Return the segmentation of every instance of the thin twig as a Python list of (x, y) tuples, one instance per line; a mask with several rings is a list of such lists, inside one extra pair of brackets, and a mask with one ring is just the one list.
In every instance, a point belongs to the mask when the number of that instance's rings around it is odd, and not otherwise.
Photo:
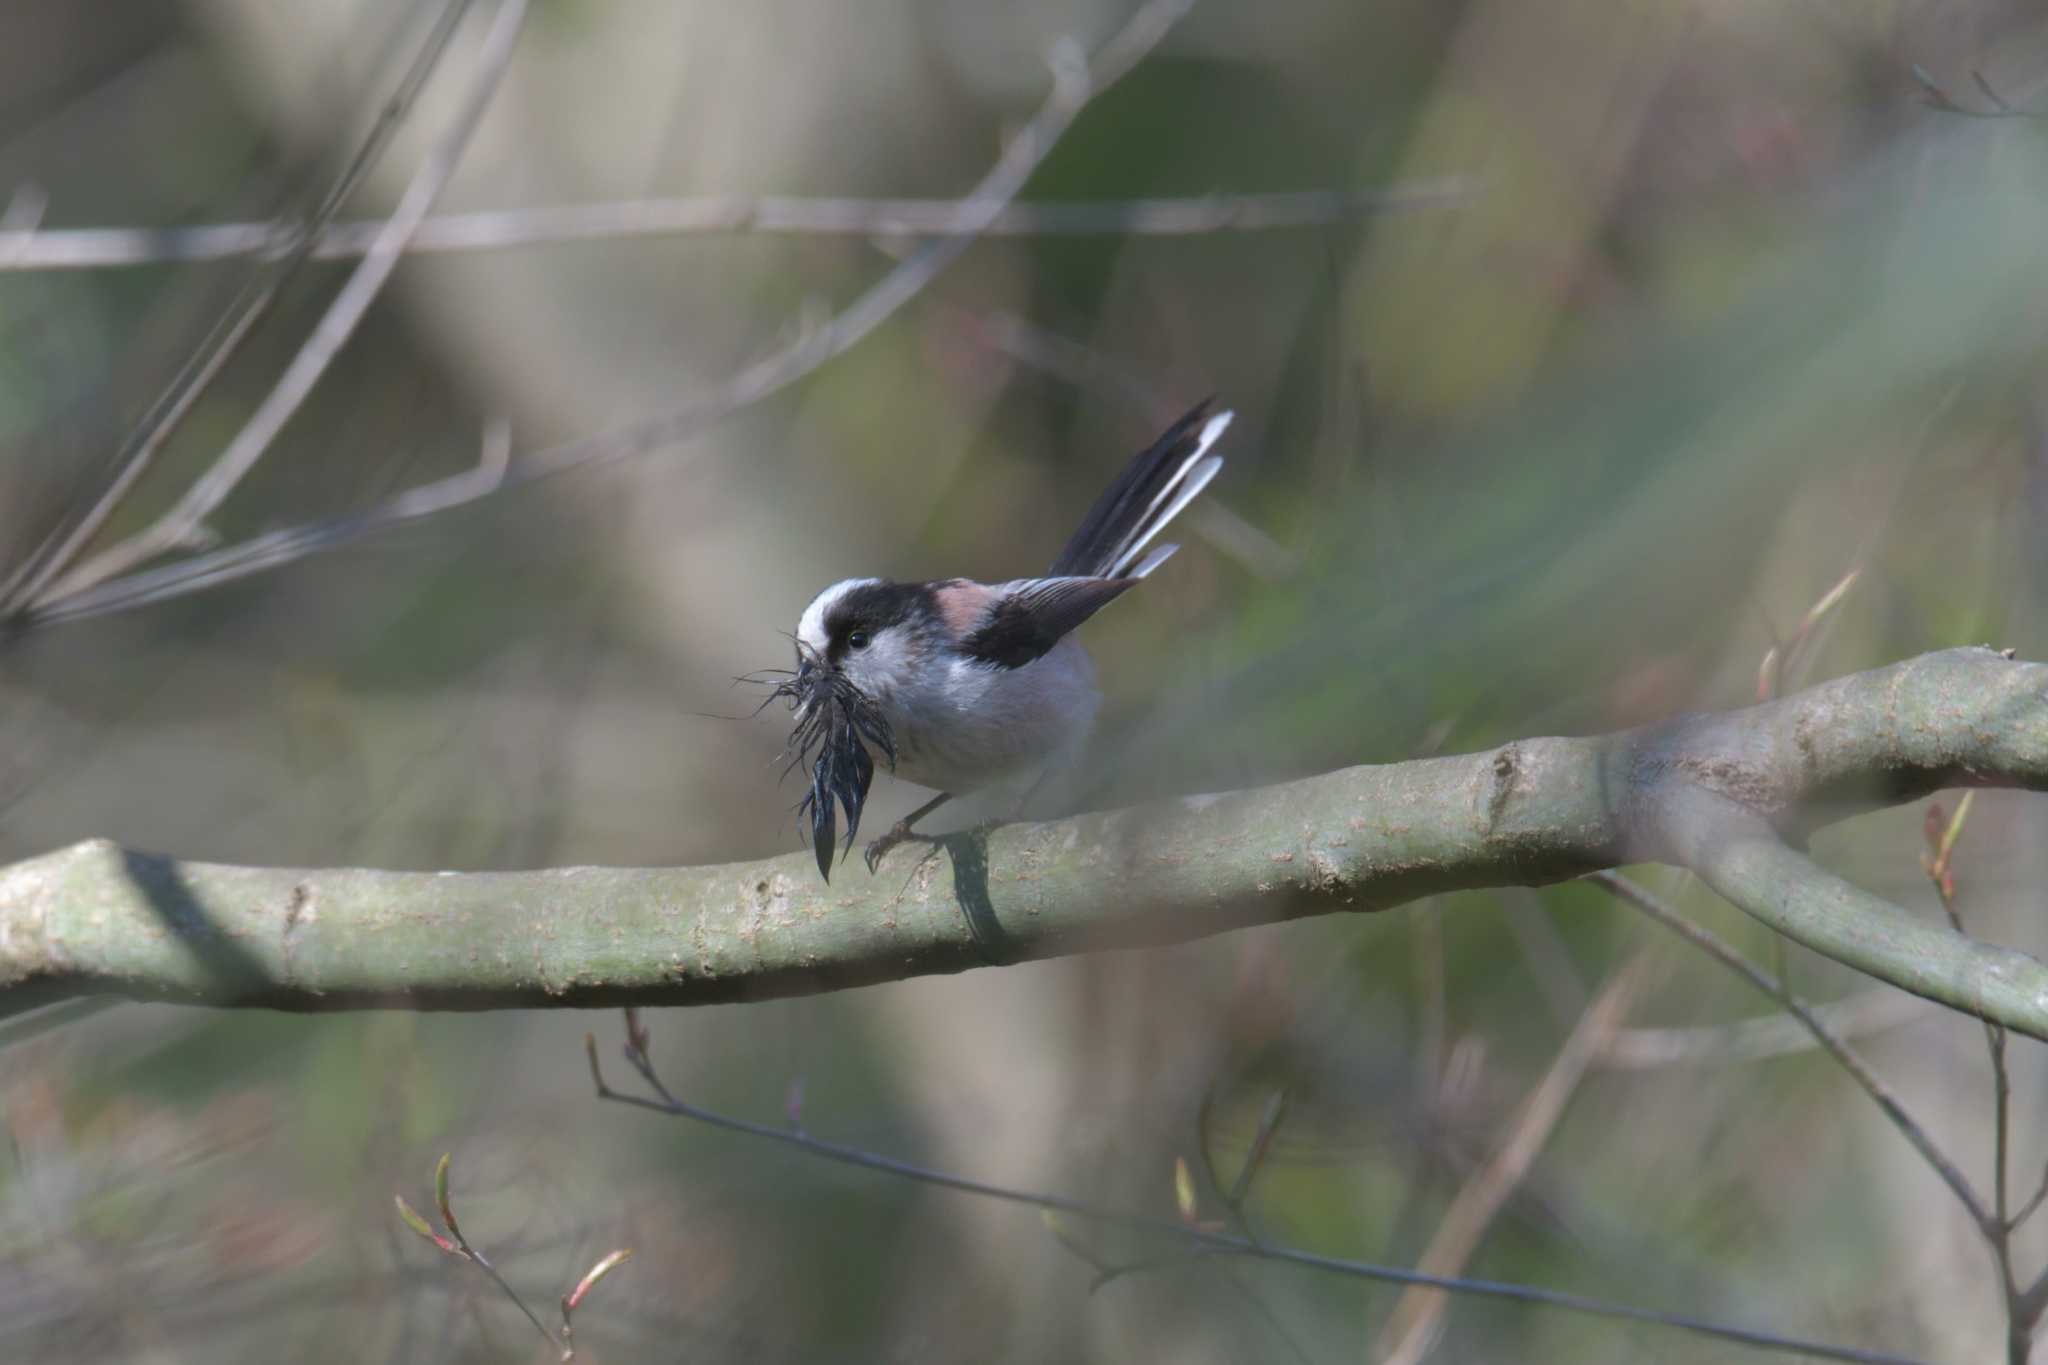
[(0, 1053), (58, 1028), (73, 1025), (124, 1003), (116, 997), (83, 997), (47, 1006), (0, 1022)]
[[(1086, 104), (1140, 61), (1193, 4), (1191, 0), (1151, 0), (1087, 63), (1070, 42), (1057, 45), (1052, 57), (1054, 88), (1043, 106), (1009, 143), (985, 176), (934, 230), (942, 234), (924, 243), (832, 319), (668, 413), (557, 446), (516, 461), (495, 480), (457, 487), (441, 483), (355, 514), (274, 533), (152, 570), (109, 578), (96, 560), (23, 615), (22, 627), (45, 625), (158, 602), (265, 571), (378, 530), (573, 470), (608, 464), (673, 443), (793, 384), (855, 345), (918, 294), (1002, 213)], [(169, 518), (211, 496), (196, 486)], [(130, 551), (116, 568), (131, 568), (140, 559)]]
[(1313, 1253), (1151, 1215), (1108, 1208), (1065, 1196), (991, 1184), (811, 1135), (779, 1124), (755, 1122), (699, 1107), (677, 1098), (660, 1079), (643, 1048), (627, 1043), (625, 1058), (653, 1092), (653, 1098), (611, 1089), (600, 1068), (595, 1037), (587, 1034), (584, 1045), (597, 1098), (785, 1145), (822, 1159), (886, 1174), (912, 1182), (1065, 1214), (1162, 1237), (1203, 1253), (1241, 1256), (1314, 1269), (1358, 1279), (1443, 1290), (1676, 1329), (1766, 1349), (1870, 1365), (1914, 1365), (1913, 1359), (1887, 1352), (1826, 1344), (1514, 1283), (1444, 1276)]
[[(2039, 1310), (2025, 1312), (2012, 1258), (2012, 1235), (2017, 1222), (2010, 1209), (2009, 1164), (2011, 1081), (2007, 1060), (2007, 1031), (1988, 1019), (1983, 1025), (1993, 1082), (1994, 1115), (1993, 1154), (1993, 1200), (1990, 1224), (1986, 1231), (1997, 1265), (2001, 1290), (2008, 1314), (2008, 1365), (2026, 1365), (2032, 1354), (2032, 1336)], [(1930, 849), (1922, 865), (1950, 924), (1958, 934), (1965, 933), (1951, 860), (1976, 794), (1967, 791), (1950, 817), (1945, 818), (1939, 802), (1929, 806), (1925, 827)]]
[[(407, 255), (435, 254), (688, 235), (771, 235), (913, 237), (951, 234), (963, 208), (962, 201), (925, 198), (862, 198), (725, 194), (474, 211), (434, 216), (423, 221), (406, 248)], [(1036, 201), (1007, 203), (980, 229), (979, 236), (1015, 237), (1098, 235), (1186, 236), (1330, 226), (1381, 214), (1439, 207), (1469, 199), (1475, 185), (1466, 177), (1445, 177), (1373, 190), (1320, 190), (1099, 201)], [(271, 254), (287, 230), (274, 223), (246, 222), (165, 228), (112, 227), (40, 230), (0, 222), (0, 271), (95, 269), (222, 261)], [(346, 260), (366, 254), (381, 225), (380, 219), (333, 223), (310, 240), (312, 260)]]
[(454, 1215), (448, 1186), (450, 1157), (445, 1153), (438, 1163), (435, 1174), (435, 1206), (445, 1231), (438, 1233), (399, 1195), (393, 1198), (398, 1216), (411, 1230), (445, 1254), (476, 1265), (522, 1313), (540, 1334), (566, 1359), (563, 1343), (526, 1302), (486, 1256), (469, 1242)]
[(527, 9), (527, 0), (504, 0), (482, 42), (476, 73), (449, 127), (429, 150), (398, 203), (359, 264), (281, 377), (217, 460), (166, 513), (144, 530), (90, 559), (51, 586), (47, 595), (57, 599), (106, 582), (158, 555), (181, 546), (264, 455), (355, 330), (401, 260), (404, 247), (454, 173), (509, 64)]
[(2041, 1181), (2030, 1198), (2011, 1217), (2010, 1224), (2015, 1230), (2027, 1221), (2041, 1206), (2044, 1201), (2048, 1201), (2048, 1170), (2044, 1170)]
[(36, 627), (99, 616), (194, 593), (276, 568), (384, 528), (465, 506), (498, 491), (506, 483), (510, 448), (508, 428), (500, 421), (486, 430), (482, 457), (474, 467), (401, 493), (363, 512), (267, 532), (223, 549), (124, 575), (106, 583), (68, 595), (28, 616), (23, 624)]
[(548, 1327), (487, 1258), (464, 1242), (462, 1246), (467, 1259), (477, 1265), (520, 1310), (541, 1335), (561, 1354), (566, 1356), (566, 1348), (560, 1338)]
[[(1795, 1018), (1781, 1012), (1773, 1012), (1721, 1025), (1690, 1027), (1643, 1027), (1619, 1029), (1596, 1064), (1604, 1068), (1624, 1070), (1656, 1069), (1676, 1065), (1725, 1065), (1775, 1059), (1819, 1048), (1819, 1040)], [(1936, 1011), (1921, 999), (1887, 987), (1877, 987), (1811, 1008), (1836, 1036), (1846, 1040), (1878, 1034), (1936, 1017)]]
[(417, 1235), (437, 1248), (441, 1253), (475, 1264), (518, 1308), (540, 1335), (554, 1348), (561, 1365), (570, 1365), (576, 1354), (573, 1344), (573, 1315), (592, 1289), (633, 1255), (629, 1248), (618, 1248), (596, 1261), (560, 1300), (561, 1322), (559, 1333), (547, 1325), (482, 1251), (471, 1243), (461, 1229), (453, 1211), (449, 1183), (451, 1159), (445, 1152), (436, 1166), (434, 1206), (444, 1229), (439, 1233), (400, 1195), (393, 1196), (397, 1216)]
[[(129, 493), (307, 259), (331, 220), (381, 157), (441, 59), (472, 0), (449, 0), (408, 70), (344, 170), (302, 222), (266, 225), (263, 255), (267, 268), (251, 278), (112, 457), (118, 472), (97, 500), (75, 518), (60, 522), (0, 585), (0, 617), (42, 597), (49, 584), (74, 562)], [(14, 252), (28, 252), (36, 238), (33, 221), (0, 223), (0, 269)]]
[[(1418, 1265), (1433, 1274), (1452, 1276), (1465, 1267), (1502, 1205), (1519, 1184), (1542, 1149), (1593, 1061), (1603, 1050), (1632, 1005), (1649, 972), (1650, 955), (1647, 949), (1639, 951), (1612, 975), (1581, 1016), (1537, 1086), (1530, 1092), (1499, 1149), (1458, 1191)], [(1417, 1365), (1438, 1331), (1448, 1301), (1440, 1292), (1411, 1290), (1402, 1296), (1384, 1325), (1370, 1357), (1394, 1365)]]
[(2015, 107), (1993, 87), (1980, 70), (1972, 70), (1972, 82), (1993, 106), (1987, 110), (1973, 109), (1959, 103), (1921, 66), (1915, 64), (1910, 68), (1913, 78), (1921, 86), (1927, 105), (1943, 112), (1966, 117), (1991, 120), (2000, 119), (2038, 120), (2048, 118), (2048, 114)]
[(1014, 136), (989, 171), (937, 230), (942, 234), (923, 244), (824, 326), (737, 373), (715, 389), (662, 416), (560, 446), (519, 462), (517, 476), (522, 481), (544, 477), (570, 469), (609, 463), (679, 440), (788, 386), (859, 342), (922, 290), (964, 252), (1020, 190), (1087, 103), (1138, 63), (1192, 7), (1195, 0), (1149, 0), (1090, 62), (1069, 39), (1056, 44), (1050, 58), (1055, 86), (1044, 105)]
[(1859, 563), (1853, 566), (1805, 612), (1789, 641), (1780, 642), (1774, 637), (1759, 666), (1757, 697), (1759, 701), (1772, 700), (1783, 691), (1789, 671), (1794, 688), (1803, 684), (1805, 666), (1810, 656), (1806, 648), (1813, 638), (1816, 629), (1854, 588), (1863, 571)]
[(1250, 1193), (1252, 1184), (1270, 1152), (1272, 1144), (1285, 1117), (1287, 1094), (1284, 1088), (1271, 1093), (1262, 1109), (1258, 1124), (1238, 1172), (1225, 1196), (1225, 1202), (1235, 1215), (1242, 1219), (1243, 1206)]
[(1811, 1007), (1714, 933), (1696, 924), (1639, 883), (1610, 870), (1589, 874), (1586, 880), (1596, 883), (1719, 961), (1778, 1002), (1813, 1035), (1815, 1039), (1865, 1091), (1950, 1188), (1980, 1232), (1988, 1228), (1989, 1216), (1982, 1200), (1960, 1169), (1943, 1153), (1923, 1127), (1913, 1119), (1887, 1085)]

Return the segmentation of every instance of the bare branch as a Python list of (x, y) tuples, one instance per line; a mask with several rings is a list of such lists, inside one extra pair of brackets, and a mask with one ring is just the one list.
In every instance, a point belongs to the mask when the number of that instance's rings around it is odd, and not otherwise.
[(218, 550), (123, 575), (111, 581), (67, 595), (21, 619), (22, 627), (40, 627), (99, 616), (196, 593), (282, 566), (382, 529), (462, 507), (494, 494), (504, 487), (510, 466), (510, 427), (500, 420), (486, 429), (481, 459), (472, 468), (403, 492), (363, 512), (268, 532)]
[(1991, 105), (1988, 110), (1974, 109), (1961, 104), (1922, 67), (1915, 63), (1910, 69), (1911, 75), (1921, 89), (1924, 102), (1931, 107), (1945, 113), (1979, 119), (2011, 119), (2034, 120), (2048, 118), (2047, 114), (2015, 107), (1995, 88), (1980, 70), (1971, 70), (1972, 83)]
[[(921, 198), (857, 198), (725, 194), (475, 211), (427, 217), (404, 249), (411, 255), (503, 250), (565, 244), (695, 235), (762, 235), (916, 237), (950, 234), (963, 209), (963, 201)], [(980, 229), (979, 236), (1185, 236), (1322, 227), (1378, 215), (1446, 206), (1470, 198), (1475, 183), (1465, 177), (1447, 177), (1373, 190), (1330, 190), (1150, 198), (1116, 201), (1040, 201), (1007, 203)], [(163, 228), (80, 228), (41, 230), (0, 220), (0, 271), (97, 269), (223, 261), (271, 254), (290, 230), (275, 223), (249, 222)], [(311, 240), (312, 260), (346, 260), (366, 254), (382, 225), (380, 220), (334, 223)]]
[[(151, 466), (158, 454), (263, 318), (310, 253), (316, 239), (378, 161), (446, 51), (472, 0), (448, 0), (416, 57), (346, 167), (303, 221), (274, 224), (269, 227), (264, 266), (240, 288), (236, 298), (112, 456), (117, 472), (97, 500), (73, 516), (68, 516), (0, 583), (0, 616), (10, 616), (41, 598), (52, 581), (74, 563)], [(13, 250), (27, 250), (44, 205), (40, 190), (28, 195), (18, 192), (0, 226), (0, 261)]]
[[(1460, 1274), (1510, 1193), (1519, 1185), (1559, 1121), (1587, 1071), (1612, 1038), (1650, 974), (1648, 950), (1640, 950), (1613, 974), (1588, 1006), (1541, 1080), (1521, 1105), (1501, 1146), (1454, 1198), (1418, 1265), (1427, 1272), (1446, 1276)], [(1440, 1292), (1412, 1289), (1402, 1296), (1381, 1330), (1371, 1358), (1395, 1365), (1417, 1365), (1440, 1329), (1447, 1302)]]
[(1790, 992), (1779, 979), (1765, 972), (1714, 933), (1692, 922), (1641, 885), (1613, 872), (1599, 872), (1589, 878), (1708, 954), (1775, 999), (1797, 1020), (1864, 1091), (1950, 1188), (1978, 1228), (1986, 1228), (1989, 1218), (1984, 1202), (1961, 1170), (1952, 1162), (1876, 1073), (1828, 1024), (1813, 1007)]
[[(707, 1003), (807, 993), (1112, 947), (1160, 945), (1311, 914), (1382, 909), (1448, 890), (1545, 884), (1652, 857), (1687, 865), (1850, 966), (2037, 1038), (2048, 1038), (2048, 968), (2030, 956), (1922, 923), (1776, 845), (1777, 830), (1799, 831), (1960, 783), (2048, 789), (2048, 665), (2015, 663), (1995, 651), (1962, 648), (1851, 676), (1764, 705), (1603, 736), (1525, 740), (1485, 753), (1357, 768), (1256, 790), (947, 836), (907, 885), (894, 876), (820, 884), (806, 854), (712, 867), (451, 874), (232, 867), (164, 859), (93, 840), (0, 870), (0, 998), (10, 1010), (97, 993), (310, 1011), (371, 1007), (479, 1008)], [(1696, 808), (1704, 801), (1726, 822), (1746, 812), (1733, 844), (1702, 836)]]
[(937, 228), (941, 235), (924, 243), (831, 320), (669, 413), (516, 459), (490, 483), (457, 484), (447, 480), (356, 514), (292, 528), (141, 573), (124, 572), (167, 546), (154, 543), (195, 507), (202, 516), (226, 491), (221, 479), (242, 439), (163, 521), (139, 538), (102, 554), (21, 614), (15, 624), (25, 629), (166, 600), (267, 570), (401, 522), (435, 514), (499, 491), (581, 468), (614, 462), (675, 442), (789, 386), (857, 344), (920, 292), (1004, 210), (1087, 102), (1135, 65), (1189, 8), (1194, 0), (1149, 0), (1088, 64), (1070, 42), (1059, 44), (1053, 55), (1054, 88), (1042, 108), (1012, 139), (992, 168)]
[[(1690, 868), (1724, 898), (1791, 939), (1819, 953), (1917, 994), (1996, 1023), (2029, 1018), (2048, 1008), (2048, 971), (2029, 956), (1989, 945), (1911, 916), (1905, 910), (1820, 868), (1759, 818), (1727, 807), (1718, 796), (1687, 795), (1671, 826), (1678, 838), (1668, 860)], [(2015, 1025), (2036, 1037), (2045, 1036), (2031, 1027)]]
[(517, 463), (517, 476), (522, 482), (586, 466), (613, 462), (680, 439), (778, 391), (851, 348), (902, 307), (960, 255), (1015, 196), (1087, 103), (1135, 65), (1191, 7), (1194, 0), (1149, 0), (1089, 63), (1070, 40), (1056, 44), (1051, 57), (1054, 87), (1045, 104), (1013, 137), (995, 164), (957, 207), (937, 238), (922, 245), (820, 329), (740, 371), (716, 389), (661, 416), (545, 451)]
[(2048, 1201), (2048, 1170), (2044, 1170), (2041, 1180), (2034, 1192), (2029, 1198), (2013, 1215), (2009, 1225), (2016, 1230), (2022, 1225), (2040, 1208), (2044, 1201)]
[[(1070, 1197), (997, 1185), (821, 1138), (796, 1129), (758, 1122), (713, 1111), (680, 1099), (663, 1083), (641, 1041), (628, 1041), (624, 1056), (652, 1092), (651, 1096), (615, 1090), (603, 1076), (594, 1037), (586, 1033), (585, 1046), (595, 1092), (600, 1099), (791, 1147), (813, 1157), (875, 1172), (906, 1181), (1042, 1210), (1052, 1234), (1099, 1273), (1098, 1285), (1140, 1269), (1161, 1269), (1204, 1256), (1228, 1255), (1306, 1268), (1365, 1280), (1510, 1301), (1607, 1318), (1651, 1324), (1773, 1350), (1869, 1365), (1912, 1365), (1910, 1359), (1883, 1352), (1820, 1343), (1519, 1284), (1445, 1276), (1325, 1255), (1258, 1241), (1198, 1223), (1096, 1205)], [(1178, 1256), (1140, 1265), (1108, 1265), (1064, 1228), (1060, 1214), (1139, 1232), (1182, 1250)]]
[(444, 1153), (435, 1170), (435, 1206), (444, 1231), (438, 1232), (400, 1195), (394, 1195), (395, 1211), (408, 1228), (441, 1253), (474, 1264), (516, 1306), (556, 1354), (562, 1365), (568, 1365), (575, 1360), (572, 1319), (590, 1290), (633, 1255), (629, 1248), (617, 1248), (594, 1263), (568, 1293), (560, 1297), (561, 1324), (558, 1330), (550, 1328), (504, 1276), (494, 1263), (463, 1234), (453, 1213), (449, 1189), (450, 1155)]
[[(1787, 1014), (1769, 1013), (1723, 1025), (1686, 1027), (1641, 1027), (1618, 1030), (1597, 1062), (1603, 1069), (1641, 1070), (1683, 1065), (1727, 1065), (1774, 1059), (1813, 1050), (1822, 1044), (1802, 1022)], [(1844, 1041), (1879, 1034), (1936, 1016), (1920, 999), (1881, 986), (1829, 1003), (1808, 1006), (1831, 1033)]]
[(510, 61), (526, 11), (526, 0), (503, 0), (478, 55), (478, 70), (451, 124), (428, 153), (365, 256), (276, 384), (209, 470), (156, 523), (85, 562), (49, 588), (47, 596), (56, 599), (102, 583), (158, 555), (181, 547), (263, 456), (355, 330), (402, 257), (404, 247), (454, 173)]

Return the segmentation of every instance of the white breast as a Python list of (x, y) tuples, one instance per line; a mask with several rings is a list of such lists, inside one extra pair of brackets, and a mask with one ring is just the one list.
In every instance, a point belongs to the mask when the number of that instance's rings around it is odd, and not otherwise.
[(1071, 763), (1087, 738), (1100, 702), (1091, 661), (1082, 645), (1069, 636), (1042, 657), (1018, 669), (999, 669), (958, 661), (925, 674), (921, 683), (881, 700), (898, 745), (897, 777), (938, 791), (959, 794), (1022, 779)]

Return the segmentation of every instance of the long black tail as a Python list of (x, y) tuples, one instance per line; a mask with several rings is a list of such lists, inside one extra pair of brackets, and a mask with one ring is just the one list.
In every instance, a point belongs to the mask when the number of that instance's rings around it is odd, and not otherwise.
[(1151, 446), (1137, 455), (1095, 503), (1050, 569), (1051, 576), (1063, 577), (1142, 578), (1163, 563), (1178, 546), (1164, 545), (1145, 553), (1151, 542), (1201, 491), (1223, 466), (1221, 457), (1207, 453), (1233, 417), (1230, 411), (1208, 416), (1212, 400), (1204, 400), (1173, 425)]

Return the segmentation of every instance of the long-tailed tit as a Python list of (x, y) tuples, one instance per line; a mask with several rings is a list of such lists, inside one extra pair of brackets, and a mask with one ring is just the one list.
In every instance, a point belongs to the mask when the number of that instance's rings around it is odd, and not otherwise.
[(796, 633), (797, 668), (775, 689), (797, 715), (790, 764), (810, 763), (811, 787), (798, 808), (808, 819), (819, 870), (828, 879), (837, 842), (835, 804), (845, 810), (850, 850), (874, 771), (873, 746), (900, 777), (941, 793), (868, 846), (864, 857), (871, 873), (891, 847), (913, 835), (912, 824), (955, 795), (1000, 785), (1034, 782), (1074, 761), (1089, 735), (1100, 700), (1088, 654), (1070, 632), (1168, 560), (1178, 546), (1153, 541), (1217, 474), (1223, 461), (1209, 450), (1230, 424), (1232, 412), (1210, 415), (1205, 401), (1134, 458), (1099, 498), (1045, 576), (988, 584), (957, 578), (910, 583), (871, 578), (846, 579), (825, 589), (804, 609)]

